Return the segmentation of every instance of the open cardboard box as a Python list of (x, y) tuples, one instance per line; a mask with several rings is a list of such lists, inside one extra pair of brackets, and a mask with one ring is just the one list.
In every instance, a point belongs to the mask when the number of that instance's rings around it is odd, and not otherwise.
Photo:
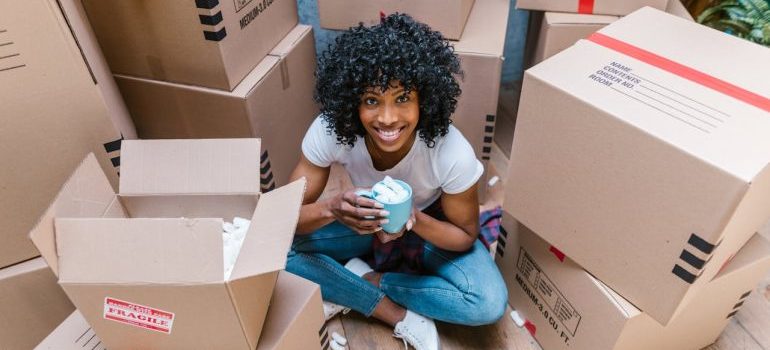
[[(324, 347), (328, 348), (329, 337), (324, 322), (320, 290), (319, 285), (282, 270), (278, 275), (271, 303), (257, 350), (320, 350)], [(105, 346), (80, 312), (76, 310), (37, 346), (35, 350), (79, 350), (83, 349), (100, 350), (106, 350)]]
[[(86, 158), (70, 179), (38, 225), (31, 233), (31, 238), (59, 279), (59, 284), (109, 349), (162, 348), (205, 348), (254, 349), (259, 338), (278, 272), (283, 269), (296, 224), (305, 184), (304, 179), (265, 194), (259, 194), (259, 139), (213, 140), (150, 140), (124, 142), (120, 192), (115, 195), (92, 155)], [(224, 278), (222, 221), (231, 221), (235, 215), (252, 220), (230, 278)]]
[(524, 226), (519, 224), (506, 213), (503, 218), (505, 236), (501, 237), (502, 249), (497, 251), (496, 262), (500, 268), (509, 291), (509, 303), (525, 320), (526, 328), (544, 349), (561, 349), (586, 350), (603, 349), (626, 350), (694, 350), (704, 348), (716, 340), (770, 267), (770, 242), (756, 233), (715, 278), (698, 291), (684, 309), (665, 326), (657, 322), (582, 268), (571, 259)]
[[(660, 323), (666, 324), (770, 218), (770, 70), (766, 69), (770, 51), (763, 47), (655, 9), (644, 8), (617, 21), (526, 71), (511, 154), (504, 204), (505, 210)], [(712, 47), (730, 48), (716, 54)]]

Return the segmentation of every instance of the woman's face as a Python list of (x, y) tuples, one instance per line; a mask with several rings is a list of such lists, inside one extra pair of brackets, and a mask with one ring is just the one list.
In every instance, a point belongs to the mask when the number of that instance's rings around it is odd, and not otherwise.
[(419, 118), (419, 104), (417, 92), (413, 90), (408, 93), (404, 91), (403, 86), (394, 84), (384, 91), (379, 88), (370, 88), (363, 94), (359, 108), (359, 114), (362, 124), (377, 147), (384, 152), (396, 152), (406, 145), (411, 145)]

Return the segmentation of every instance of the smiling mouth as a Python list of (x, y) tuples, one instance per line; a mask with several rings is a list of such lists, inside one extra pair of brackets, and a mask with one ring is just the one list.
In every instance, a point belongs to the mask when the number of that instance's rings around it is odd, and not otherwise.
[(398, 139), (405, 128), (406, 127), (400, 127), (402, 128), (388, 130), (376, 128), (375, 129), (379, 138), (383, 141), (388, 143), (396, 141)]

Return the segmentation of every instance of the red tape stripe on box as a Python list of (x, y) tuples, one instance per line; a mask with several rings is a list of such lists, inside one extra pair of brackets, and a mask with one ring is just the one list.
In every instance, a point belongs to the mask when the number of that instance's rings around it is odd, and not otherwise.
[(556, 257), (560, 262), (564, 262), (565, 256), (566, 255), (555, 247), (554, 246), (550, 246), (549, 251), (555, 255)]
[(594, 0), (579, 0), (578, 7), (578, 13), (583, 14), (593, 14), (594, 2)]
[(770, 112), (770, 99), (757, 94), (702, 72), (675, 62), (651, 52), (627, 43), (599, 33), (594, 33), (587, 39), (595, 43), (664, 70), (688, 80), (734, 98), (768, 112)]
[(535, 337), (536, 335), (536, 326), (528, 320), (526, 320), (524, 324), (524, 326), (531, 335), (531, 336)]

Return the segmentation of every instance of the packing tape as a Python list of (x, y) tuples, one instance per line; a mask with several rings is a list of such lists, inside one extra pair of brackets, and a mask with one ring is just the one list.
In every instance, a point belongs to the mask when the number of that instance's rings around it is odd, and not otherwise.
[(565, 254), (555, 247), (554, 246), (550, 246), (549, 251), (555, 255), (557, 259), (561, 262), (564, 262), (565, 256)]
[(641, 48), (600, 33), (595, 33), (588, 37), (588, 40), (605, 47), (625, 55), (641, 61), (703, 86), (711, 89), (768, 112), (770, 112), (770, 99), (737, 86), (708, 74), (686, 66)]
[(594, 6), (594, 0), (579, 0), (578, 7), (578, 13), (583, 14), (593, 14)]

